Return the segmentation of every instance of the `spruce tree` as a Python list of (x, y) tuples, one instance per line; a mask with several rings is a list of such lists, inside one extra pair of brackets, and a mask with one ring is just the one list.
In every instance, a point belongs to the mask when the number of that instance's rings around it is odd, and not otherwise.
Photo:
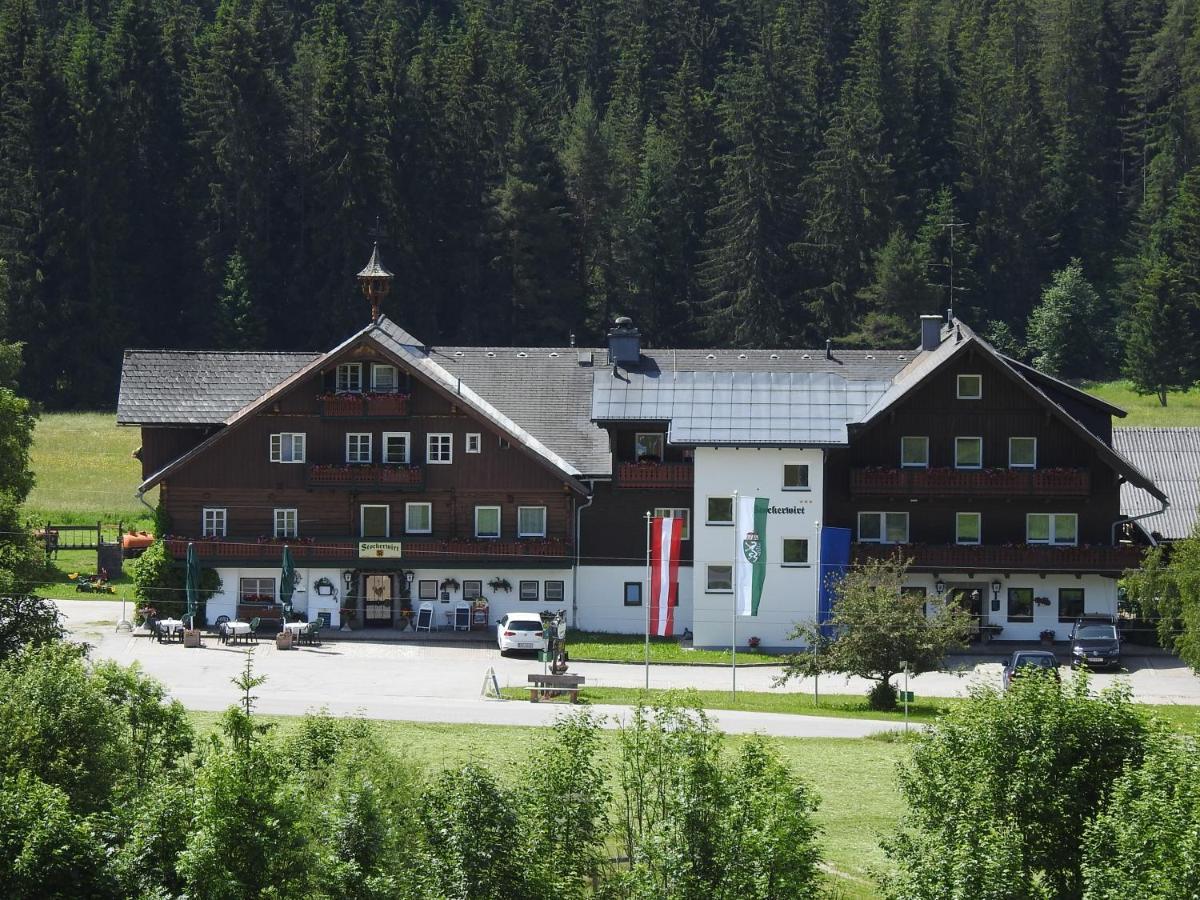
[(1081, 260), (1075, 259), (1066, 267), (1056, 273), (1030, 317), (1027, 329), (1027, 342), (1034, 366), (1051, 375), (1066, 378), (1096, 377), (1104, 373), (1112, 351), (1112, 316), (1106, 304), (1084, 275)]
[(1187, 391), (1197, 381), (1197, 370), (1188, 311), (1181, 297), (1179, 272), (1165, 254), (1157, 253), (1146, 263), (1146, 273), (1134, 307), (1129, 314), (1125, 347), (1125, 371), (1137, 393), (1156, 396), (1162, 406), (1166, 406), (1169, 391)]

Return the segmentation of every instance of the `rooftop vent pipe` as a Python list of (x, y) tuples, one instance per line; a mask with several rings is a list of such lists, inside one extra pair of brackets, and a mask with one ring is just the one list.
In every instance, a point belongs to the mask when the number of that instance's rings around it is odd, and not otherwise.
[(832, 359), (832, 339), (827, 339), (825, 343), (825, 355), (827, 359)]

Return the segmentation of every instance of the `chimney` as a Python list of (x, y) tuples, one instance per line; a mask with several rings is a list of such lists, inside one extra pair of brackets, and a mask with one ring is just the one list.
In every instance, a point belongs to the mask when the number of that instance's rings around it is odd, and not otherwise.
[(938, 315), (921, 315), (921, 339), (920, 350), (925, 351), (936, 350), (940, 343), (940, 331), (942, 323), (942, 317)]
[(825, 343), (825, 355), (826, 359), (833, 360), (832, 347), (832, 339), (827, 339)]
[(622, 316), (616, 319), (613, 327), (608, 334), (609, 363), (625, 367), (636, 366), (640, 360), (640, 334), (629, 317)]

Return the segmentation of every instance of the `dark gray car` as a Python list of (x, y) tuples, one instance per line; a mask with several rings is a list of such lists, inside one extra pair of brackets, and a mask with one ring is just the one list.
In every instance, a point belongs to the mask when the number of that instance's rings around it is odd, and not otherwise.
[(1023, 670), (1031, 669), (1038, 672), (1050, 672), (1057, 681), (1059, 679), (1058, 662), (1056, 655), (1052, 652), (1046, 651), (1015, 651), (1006, 661), (1002, 674), (1002, 683), (1005, 690), (1010, 687), (1013, 679), (1020, 676)]
[(1119, 633), (1115, 625), (1110, 622), (1080, 621), (1073, 627), (1071, 639), (1072, 667), (1083, 665), (1093, 669), (1102, 668), (1119, 668), (1121, 664), (1121, 647)]

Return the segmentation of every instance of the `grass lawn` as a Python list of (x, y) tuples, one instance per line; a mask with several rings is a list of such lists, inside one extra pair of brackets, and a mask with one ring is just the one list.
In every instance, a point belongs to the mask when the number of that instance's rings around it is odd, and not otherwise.
[[(38, 521), (50, 521), (60, 524), (90, 524), (100, 520), (112, 523), (123, 521), (129, 526), (146, 527), (150, 520), (148, 510), (134, 498), (140, 480), (140, 463), (130, 455), (140, 444), (140, 431), (135, 428), (117, 428), (113, 411), (83, 413), (47, 413), (38, 420), (34, 434), (32, 465), (37, 482), (26, 503), (27, 516)], [(152, 491), (145, 497), (152, 507), (156, 503), (157, 491)]]
[(114, 589), (114, 593), (81, 593), (76, 591), (76, 581), (69, 578), (70, 573), (90, 575), (96, 573), (96, 552), (92, 550), (67, 551), (63, 549), (52, 559), (41, 584), (33, 591), (37, 596), (56, 599), (134, 600), (132, 579), (128, 568), (132, 560), (125, 560), (122, 575), (110, 579), (110, 584)]
[[(869, 873), (887, 865), (878, 839), (893, 830), (903, 806), (895, 788), (895, 767), (907, 751), (903, 743), (878, 740), (816, 739), (776, 739), (772, 742), (795, 771), (815, 788), (822, 801), (817, 818), (823, 830), (822, 838), (826, 863), (841, 876), (832, 879), (840, 898), (877, 898)], [(497, 726), (378, 722), (378, 727), (388, 743), (431, 773), (471, 761), (483, 763), (508, 781), (529, 776), (522, 767), (531, 743), (548, 738), (545, 729)], [(189, 713), (198, 730), (206, 732), (216, 726), (216, 713)], [(261, 716), (285, 731), (296, 723), (292, 717)], [(606, 759), (611, 760), (615, 750), (615, 733), (603, 733)], [(736, 746), (741, 737), (728, 736), (729, 746)]]
[(1139, 396), (1133, 390), (1129, 381), (1122, 380), (1104, 382), (1085, 382), (1080, 385), (1081, 389), (1126, 410), (1128, 414), (1126, 418), (1113, 420), (1114, 427), (1133, 426), (1200, 426), (1200, 390), (1193, 390), (1186, 393), (1168, 393), (1168, 406), (1162, 407), (1155, 396)]
[[(572, 661), (592, 661), (642, 663), (645, 658), (645, 635), (571, 631), (566, 639)], [(682, 648), (676, 638), (650, 637), (650, 658), (652, 663), (730, 665), (731, 657), (729, 650), (694, 650)], [(785, 661), (783, 657), (739, 646), (737, 654), (738, 665), (779, 664)]]

